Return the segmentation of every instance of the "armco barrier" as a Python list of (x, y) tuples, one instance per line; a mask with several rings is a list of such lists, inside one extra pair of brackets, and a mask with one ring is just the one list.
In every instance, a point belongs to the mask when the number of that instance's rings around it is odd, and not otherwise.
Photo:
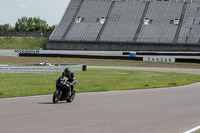
[(86, 66), (84, 65), (66, 65), (50, 66), (15, 66), (4, 65), (0, 66), (0, 73), (59, 73), (63, 72), (65, 68), (69, 68), (72, 71), (86, 71)]

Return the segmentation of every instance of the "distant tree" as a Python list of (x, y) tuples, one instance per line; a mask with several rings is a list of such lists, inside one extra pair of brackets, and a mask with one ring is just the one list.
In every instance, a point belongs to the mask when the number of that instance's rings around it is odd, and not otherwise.
[(14, 31), (14, 28), (9, 24), (2, 24), (4, 25), (0, 25), (0, 32), (7, 32)]
[(35, 18), (29, 17), (30, 18), (25, 17), (21, 17), (23, 18), (18, 19), (15, 25), (15, 30), (19, 32), (47, 32), (49, 29), (49, 27), (46, 21), (41, 19), (38, 17), (33, 17)]
[(32, 17), (31, 17), (27, 19), (27, 27), (26, 27), (28, 32), (34, 32), (35, 30), (34, 21)]
[(28, 24), (28, 18), (27, 17), (23, 17), (20, 19), (18, 19), (15, 25), (15, 30), (19, 32), (27, 32), (28, 31), (28, 27), (27, 29), (28, 25), (27, 22)]
[(46, 21), (44, 20), (42, 20), (39, 18), (34, 17), (34, 21), (35, 31), (38, 32), (46, 32), (48, 28), (48, 25)]
[(47, 31), (48, 32), (52, 32), (55, 28), (57, 26), (54, 25), (52, 26), (48, 26)]

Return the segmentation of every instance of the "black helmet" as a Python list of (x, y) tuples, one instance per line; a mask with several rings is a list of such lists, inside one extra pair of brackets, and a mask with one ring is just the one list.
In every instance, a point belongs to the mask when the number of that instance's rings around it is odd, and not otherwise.
[(64, 73), (65, 76), (69, 74), (70, 73), (70, 69), (69, 68), (65, 68)]

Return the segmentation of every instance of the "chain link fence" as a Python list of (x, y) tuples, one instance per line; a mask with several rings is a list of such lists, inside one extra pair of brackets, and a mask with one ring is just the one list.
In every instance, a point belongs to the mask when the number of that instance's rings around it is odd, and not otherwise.
[(49, 37), (51, 34), (51, 32), (2, 32), (1, 34), (0, 32), (0, 37), (44, 37), (49, 38)]

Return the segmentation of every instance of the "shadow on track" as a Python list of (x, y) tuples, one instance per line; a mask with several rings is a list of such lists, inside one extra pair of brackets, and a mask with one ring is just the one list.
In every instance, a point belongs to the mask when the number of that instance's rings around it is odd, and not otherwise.
[[(40, 102), (37, 104), (55, 104), (52, 102)], [(56, 103), (59, 104), (67, 104), (67, 102), (58, 102), (60, 103)]]
[(55, 104), (52, 102), (40, 102), (37, 104)]

